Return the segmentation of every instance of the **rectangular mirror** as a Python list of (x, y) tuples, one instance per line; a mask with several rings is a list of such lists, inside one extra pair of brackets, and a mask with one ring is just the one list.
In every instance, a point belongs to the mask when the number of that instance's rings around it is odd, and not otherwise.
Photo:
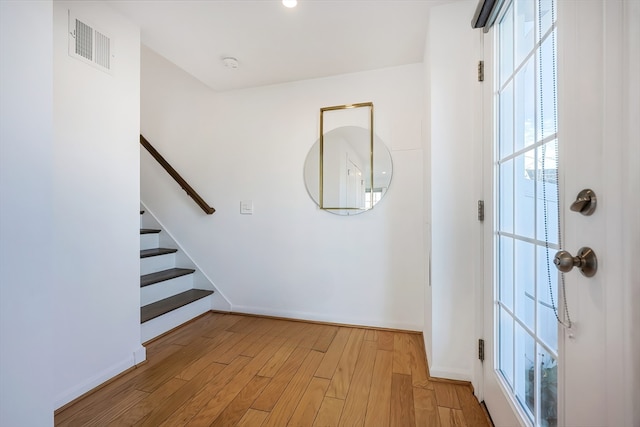
[(372, 208), (373, 198), (366, 195), (371, 194), (373, 179), (374, 140), (373, 117), (373, 102), (361, 103), (321, 108), (320, 119), (320, 183), (319, 204), (321, 209), (334, 210), (356, 210), (364, 211)]

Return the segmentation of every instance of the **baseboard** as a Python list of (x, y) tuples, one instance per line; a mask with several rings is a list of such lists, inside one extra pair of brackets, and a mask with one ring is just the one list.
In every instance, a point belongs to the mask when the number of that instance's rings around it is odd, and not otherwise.
[(367, 328), (407, 332), (422, 333), (422, 325), (413, 323), (395, 322), (381, 322), (370, 319), (363, 319), (340, 317), (332, 317), (328, 319), (326, 315), (304, 312), (281, 310), (273, 310), (250, 306), (236, 305), (232, 305), (230, 312), (234, 314), (253, 315), (295, 321), (300, 321), (350, 327)]
[(136, 363), (134, 354), (140, 352), (137, 348), (136, 353), (132, 352), (131, 356), (96, 375), (80, 385), (74, 387), (60, 394), (54, 401), (55, 412), (59, 412), (84, 396), (91, 393), (107, 384), (117, 377), (123, 374), (129, 370), (135, 368)]
[(470, 373), (465, 371), (461, 371), (453, 369), (449, 369), (437, 366), (430, 366), (429, 368), (430, 376), (434, 378), (460, 381), (471, 384), (472, 379)]

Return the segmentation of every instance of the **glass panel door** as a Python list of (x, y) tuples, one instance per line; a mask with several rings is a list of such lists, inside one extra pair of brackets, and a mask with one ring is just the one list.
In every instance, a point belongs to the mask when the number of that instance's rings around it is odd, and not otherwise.
[(557, 178), (558, 143), (556, 120), (556, 31), (555, 2), (551, 0), (512, 0), (503, 12), (497, 27), (497, 71), (495, 100), (497, 113), (497, 130), (494, 163), (496, 204), (495, 233), (495, 290), (494, 294), (495, 320), (495, 369), (515, 403), (531, 424), (538, 426), (557, 426), (557, 388), (558, 328), (556, 307), (558, 283), (558, 275), (552, 260), (559, 247), (558, 183)]

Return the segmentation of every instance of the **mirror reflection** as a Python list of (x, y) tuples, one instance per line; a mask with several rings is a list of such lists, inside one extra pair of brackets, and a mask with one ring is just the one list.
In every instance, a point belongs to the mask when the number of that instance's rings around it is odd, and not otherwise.
[(355, 215), (372, 208), (381, 200), (389, 187), (392, 175), (392, 162), (390, 152), (380, 138), (374, 134), (373, 139), (373, 154), (371, 150), (371, 130), (358, 126), (341, 126), (324, 134), (322, 156), (319, 138), (312, 146), (307, 156), (304, 169), (305, 183), (310, 196), (322, 209), (341, 215)]

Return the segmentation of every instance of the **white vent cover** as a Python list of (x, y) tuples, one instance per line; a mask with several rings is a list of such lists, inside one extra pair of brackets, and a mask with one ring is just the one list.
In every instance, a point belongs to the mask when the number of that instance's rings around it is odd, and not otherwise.
[(113, 45), (111, 38), (83, 20), (77, 18), (69, 10), (69, 55), (106, 72), (112, 74)]

